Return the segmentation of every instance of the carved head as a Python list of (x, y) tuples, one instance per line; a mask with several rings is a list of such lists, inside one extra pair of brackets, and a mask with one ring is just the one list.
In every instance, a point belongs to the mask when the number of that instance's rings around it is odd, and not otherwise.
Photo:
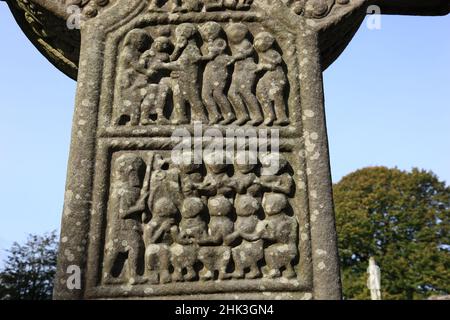
[(116, 180), (128, 185), (132, 187), (140, 187), (141, 183), (141, 174), (145, 168), (145, 163), (140, 157), (133, 154), (124, 154), (117, 158), (115, 162), (115, 168), (114, 172)]
[(151, 47), (151, 49), (155, 52), (166, 52), (170, 51), (171, 47), (171, 42), (169, 38), (167, 37), (162, 36), (155, 39)]
[(259, 201), (255, 198), (251, 196), (247, 195), (243, 195), (236, 198), (235, 206), (236, 210), (236, 214), (243, 217), (255, 215), (257, 214), (261, 207)]
[(220, 37), (220, 34), (222, 30), (222, 28), (220, 24), (216, 22), (211, 21), (202, 25), (199, 29), (200, 33), (202, 37), (205, 41), (212, 41)]
[(252, 159), (250, 152), (237, 152), (235, 156), (234, 166), (236, 170), (245, 174), (252, 172), (255, 169), (256, 165), (256, 159)]
[(194, 197), (184, 199), (181, 210), (181, 214), (183, 218), (192, 218), (196, 217), (205, 211), (205, 206), (203, 202), (200, 198)]
[(286, 168), (288, 163), (284, 156), (278, 153), (269, 153), (260, 157), (260, 161), (262, 166), (261, 174), (264, 175), (276, 175), (278, 174)]
[(210, 198), (208, 202), (208, 207), (210, 216), (228, 216), (232, 213), (233, 209), (233, 207), (231, 201), (222, 196), (223, 197), (220, 197)]
[(178, 211), (178, 210), (174, 203), (171, 199), (164, 197), (159, 199), (155, 202), (155, 203), (153, 207), (153, 215), (157, 217), (164, 217), (171, 218), (175, 217)]
[(188, 41), (192, 38), (194, 37), (197, 32), (197, 30), (196, 26), (190, 23), (183, 23), (178, 26), (175, 30), (175, 35), (176, 41), (175, 45), (178, 47), (182, 47), (186, 46)]
[(259, 52), (264, 52), (270, 49), (273, 45), (275, 41), (275, 39), (270, 33), (266, 32), (262, 32), (257, 34), (254, 40), (254, 45), (255, 49)]
[(134, 29), (127, 34), (124, 41), (124, 46), (126, 47), (130, 47), (136, 50), (141, 51), (145, 51), (150, 45), (151, 39), (149, 35), (145, 30), (139, 29)]
[(237, 44), (241, 42), (245, 39), (249, 32), (248, 28), (245, 24), (241, 23), (232, 23), (226, 28), (226, 32), (228, 37), (229, 42)]
[(228, 159), (225, 151), (213, 151), (205, 154), (204, 159), (205, 164), (209, 172), (211, 172), (215, 174), (226, 172), (226, 171), (228, 167)]
[(265, 213), (269, 216), (276, 215), (282, 213), (286, 208), (288, 204), (287, 198), (284, 194), (276, 193), (269, 193), (264, 196), (263, 201), (263, 206)]

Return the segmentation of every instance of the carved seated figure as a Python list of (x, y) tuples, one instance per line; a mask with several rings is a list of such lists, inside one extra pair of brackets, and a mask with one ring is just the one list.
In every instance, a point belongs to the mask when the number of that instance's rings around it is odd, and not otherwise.
[[(252, 163), (252, 159), (250, 158), (250, 154), (245, 152), (237, 152), (235, 158), (234, 166), (235, 172), (233, 177), (234, 184), (236, 188), (236, 193), (239, 195), (248, 194), (255, 197), (259, 196), (261, 192), (261, 186), (258, 178), (255, 172), (256, 167), (256, 163)], [(253, 162), (257, 162), (256, 158)]]
[(287, 171), (288, 167), (288, 163), (284, 156), (278, 153), (271, 153), (266, 155), (261, 156), (260, 160), (262, 165), (261, 172), (260, 183), (264, 190), (264, 191), (269, 192), (281, 193), (291, 197), (294, 187), (294, 181), (291, 175)]
[[(257, 263), (263, 259), (263, 241), (260, 237), (264, 231), (265, 224), (257, 218), (257, 214), (260, 209), (260, 204), (258, 200), (248, 195), (241, 195), (236, 200), (235, 206), (236, 208), (237, 219), (234, 226), (234, 233), (229, 237), (228, 241), (233, 241), (240, 238), (242, 242), (236, 247), (232, 248), (232, 254), (235, 265), (235, 270), (231, 277), (238, 279), (245, 277), (249, 279), (253, 279), (258, 277), (262, 274)], [(251, 270), (245, 275), (245, 268)]]
[(105, 283), (111, 283), (120, 280), (119, 276), (124, 276), (124, 268), (127, 272), (126, 278), (130, 284), (139, 283), (141, 278), (140, 270), (144, 251), (144, 246), (142, 235), (141, 219), (145, 208), (145, 201), (149, 194), (141, 192), (142, 171), (145, 171), (145, 162), (139, 157), (133, 154), (124, 154), (117, 158), (114, 164), (112, 189), (110, 209), (112, 213), (110, 217), (110, 226), (107, 232), (107, 242), (105, 256)]
[(193, 153), (189, 151), (190, 152), (183, 152), (179, 153), (173, 152), (172, 155), (172, 161), (179, 171), (180, 182), (181, 186), (180, 188), (185, 198), (194, 197), (200, 197), (199, 189), (202, 187), (203, 177), (200, 171), (201, 169), (201, 164), (195, 163), (195, 159)]
[(274, 49), (275, 39), (269, 32), (262, 32), (257, 34), (254, 41), (254, 46), (258, 54), (259, 58), (258, 70), (266, 72), (264, 74), (257, 84), (256, 94), (262, 108), (265, 118), (264, 124), (269, 126), (274, 123), (277, 125), (287, 125), (289, 122), (286, 112), (286, 105), (284, 99), (284, 92), (288, 81), (284, 72), (282, 65), (283, 60), (281, 55)]
[[(265, 275), (270, 278), (276, 278), (282, 276), (286, 278), (294, 278), (296, 274), (291, 264), (298, 255), (298, 223), (295, 218), (287, 215), (285, 211), (288, 205), (287, 196), (277, 193), (270, 193), (264, 195), (263, 204), (264, 210), (266, 214), (266, 226), (263, 234), (263, 238), (272, 244), (267, 247), (264, 251), (264, 256), (267, 266), (267, 271)], [(283, 268), (283, 274), (280, 273)]]
[[(193, 197), (184, 200), (182, 206), (181, 213), (182, 218), (179, 225), (179, 232), (177, 236), (177, 243), (172, 245), (171, 250), (171, 261), (174, 268), (174, 272), (171, 278), (175, 281), (192, 281), (197, 277), (194, 266), (197, 261), (199, 246), (207, 236), (207, 230), (206, 225), (201, 216), (205, 211), (205, 206), (201, 199)], [(183, 274), (185, 270), (187, 274)]]
[(229, 166), (227, 157), (225, 152), (219, 151), (215, 151), (206, 153), (204, 157), (204, 162), (206, 166), (207, 170), (207, 174), (203, 182), (202, 189), (203, 194), (211, 197), (212, 196), (224, 195), (225, 197), (230, 198), (234, 195), (234, 191), (236, 188), (233, 179), (228, 176), (228, 172)]
[(201, 280), (210, 280), (214, 278), (215, 271), (218, 271), (218, 279), (223, 280), (228, 278), (231, 276), (227, 273), (227, 269), (231, 256), (231, 249), (228, 245), (225, 240), (233, 231), (233, 223), (230, 216), (233, 211), (233, 207), (229, 199), (222, 196), (209, 199), (208, 206), (210, 217), (208, 232), (208, 239), (204, 242), (210, 246), (202, 246), (199, 251), (199, 260), (203, 263), (204, 267), (199, 274)]
[(153, 216), (150, 222), (145, 228), (145, 238), (147, 246), (145, 254), (146, 267), (149, 272), (148, 277), (151, 283), (166, 283), (171, 281), (169, 267), (170, 269), (170, 247), (173, 243), (177, 233), (176, 218), (178, 210), (173, 202), (168, 198), (161, 198), (154, 204)]

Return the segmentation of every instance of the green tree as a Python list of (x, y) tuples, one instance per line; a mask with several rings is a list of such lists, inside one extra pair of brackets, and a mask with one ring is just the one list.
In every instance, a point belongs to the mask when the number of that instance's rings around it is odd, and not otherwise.
[(52, 295), (54, 274), (55, 276), (57, 249), (57, 236), (55, 231), (41, 236), (37, 235), (29, 235), (27, 242), (22, 245), (15, 242), (8, 251), (8, 257), (6, 258), (5, 265), (0, 272), (0, 300), (46, 300), (51, 299)]
[(371, 299), (366, 285), (368, 261), (370, 256), (374, 257), (381, 269), (381, 281), (383, 299), (423, 299), (435, 294), (450, 294), (450, 189), (431, 172), (415, 169), (409, 172), (381, 167), (370, 167), (349, 174), (334, 186), (334, 194), (344, 293), (346, 299)]

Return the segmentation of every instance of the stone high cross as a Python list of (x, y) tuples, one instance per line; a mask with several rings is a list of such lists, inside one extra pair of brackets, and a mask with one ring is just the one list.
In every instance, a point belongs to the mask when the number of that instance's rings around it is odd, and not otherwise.
[[(341, 54), (361, 24), (370, 6), (377, 5), (384, 14), (444, 15), (450, 12), (449, 0), (26, 0), (6, 0), (17, 21), (35, 47), (63, 72), (78, 82), (55, 290), (55, 299), (137, 298), (252, 299), (341, 299), (341, 290), (324, 107), (322, 72)], [(199, 162), (180, 163), (174, 160), (173, 152), (181, 141), (173, 138), (175, 129), (191, 135), (199, 124), (202, 134), (213, 128), (220, 136), (230, 129), (239, 129), (279, 137), (279, 152), (259, 154), (255, 163), (241, 162), (238, 156), (223, 164), (213, 160), (219, 150), (203, 153)], [(67, 28), (77, 24), (80, 17), (80, 30)], [(274, 159), (279, 163), (275, 171), (272, 166)]]

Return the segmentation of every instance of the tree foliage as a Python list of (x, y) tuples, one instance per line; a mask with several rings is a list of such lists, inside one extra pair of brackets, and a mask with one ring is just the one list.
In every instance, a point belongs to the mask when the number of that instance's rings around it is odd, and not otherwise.
[(57, 236), (55, 231), (41, 236), (37, 235), (29, 235), (27, 242), (22, 245), (18, 243), (14, 243), (8, 251), (8, 257), (6, 258), (5, 265), (0, 272), (0, 300), (46, 300), (51, 299), (52, 295), (54, 274), (55, 276), (57, 249)]
[(370, 299), (370, 293), (366, 286), (368, 260), (370, 256), (374, 256), (381, 269), (381, 283), (383, 299), (423, 299), (435, 294), (450, 294), (450, 189), (431, 172), (415, 169), (409, 172), (381, 167), (372, 167), (359, 170), (346, 176), (334, 186), (334, 195), (344, 291), (345, 299)]

